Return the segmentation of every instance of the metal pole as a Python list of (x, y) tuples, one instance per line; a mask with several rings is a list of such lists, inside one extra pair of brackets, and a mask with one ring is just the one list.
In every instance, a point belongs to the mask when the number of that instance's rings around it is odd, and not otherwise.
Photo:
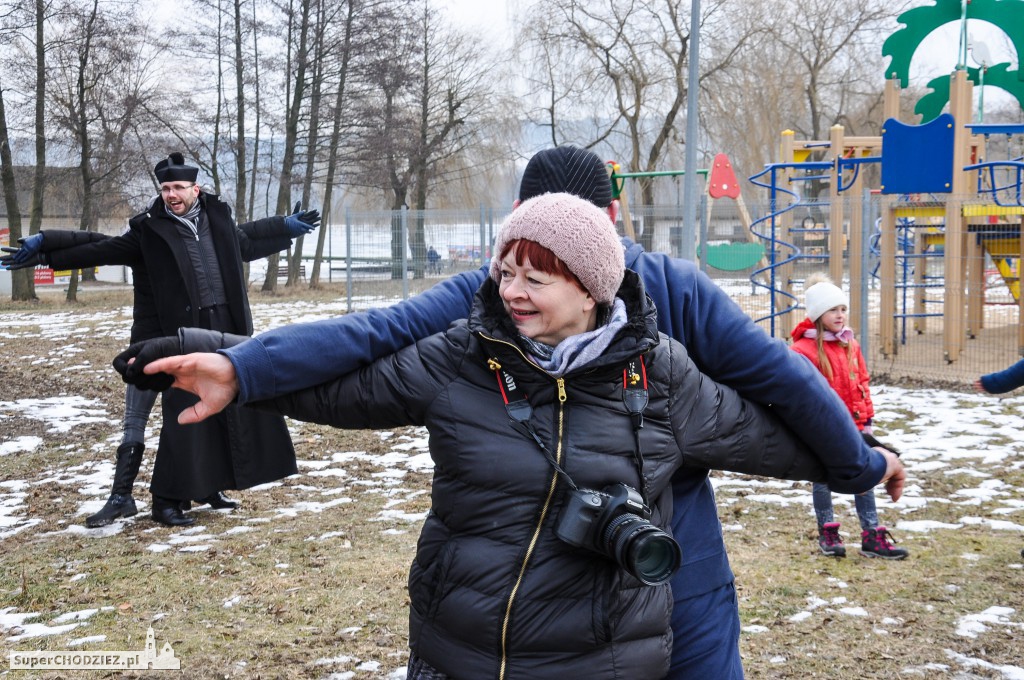
[(686, 135), (684, 162), (685, 167), (683, 205), (684, 211), (683, 231), (680, 257), (691, 261), (695, 259), (696, 212), (697, 206), (695, 202), (697, 174), (696, 162), (698, 129), (698, 116), (697, 109), (699, 53), (699, 28), (700, 0), (691, 0), (691, 21), (689, 43)]
[[(870, 352), (871, 336), (869, 330), (868, 298), (870, 277), (869, 260), (871, 229), (874, 215), (870, 189), (865, 188), (862, 197), (862, 222), (860, 226), (861, 238), (861, 260), (860, 267), (861, 275), (860, 298), (857, 302), (859, 308), (858, 313), (858, 330), (861, 348), (866, 361), (870, 361)], [(866, 367), (870, 370), (870, 366)]]
[(487, 240), (487, 212), (485, 206), (481, 203), (479, 206), (479, 223), (480, 229), (479, 233), (480, 257), (478, 264), (478, 266), (482, 266), (486, 258), (488, 245)]
[(701, 195), (699, 209), (699, 242), (701, 250), (700, 265), (700, 271), (707, 273), (708, 226), (707, 211), (708, 195), (705, 191)]
[(407, 255), (408, 245), (408, 214), (409, 210), (408, 206), (403, 206), (401, 210), (401, 259), (402, 281), (402, 299), (405, 300), (409, 298), (408, 259)]
[(347, 312), (351, 313), (353, 310), (353, 287), (352, 264), (352, 233), (351, 208), (346, 205), (345, 212), (346, 244), (345, 243), (346, 284)]

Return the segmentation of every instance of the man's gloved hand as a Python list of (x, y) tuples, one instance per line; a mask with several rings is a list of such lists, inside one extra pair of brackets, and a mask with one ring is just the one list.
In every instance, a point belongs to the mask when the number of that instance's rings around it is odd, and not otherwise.
[(319, 211), (315, 209), (302, 211), (301, 206), (301, 202), (296, 202), (292, 214), (285, 217), (284, 221), (290, 236), (294, 238), (302, 236), (309, 233), (315, 229), (320, 225), (320, 216)]
[(44, 236), (41, 232), (29, 237), (18, 239), (19, 248), (7, 247), (0, 248), (6, 255), (0, 256), (0, 264), (4, 269), (13, 270), (31, 267), (48, 263), (45, 254), (41, 250), (44, 240)]
[(166, 373), (159, 373), (148, 375), (143, 372), (144, 367), (149, 363), (158, 359), (182, 354), (180, 341), (178, 336), (170, 336), (143, 341), (130, 345), (128, 349), (117, 355), (112, 362), (113, 366), (121, 375), (125, 383), (134, 385), (139, 389), (156, 391), (161, 392), (171, 387), (174, 381), (174, 377)]

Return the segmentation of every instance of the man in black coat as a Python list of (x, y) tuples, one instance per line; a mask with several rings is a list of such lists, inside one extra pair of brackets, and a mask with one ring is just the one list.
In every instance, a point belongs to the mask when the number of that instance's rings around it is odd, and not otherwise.
[[(136, 288), (132, 340), (175, 335), (180, 327), (196, 327), (251, 336), (253, 329), (242, 263), (286, 249), (293, 238), (314, 229), (320, 216), (313, 210), (236, 225), (227, 204), (218, 197), (204, 192), (196, 182), (199, 169), (186, 164), (182, 155), (174, 152), (154, 167), (161, 193), (145, 211), (130, 219), (128, 231), (112, 239), (85, 232), (45, 231), (26, 240), (16, 252), (1, 259), (0, 263), (12, 268), (42, 263), (61, 270), (103, 265), (132, 266)], [(181, 510), (192, 499), (220, 508), (237, 505), (221, 494), (221, 490), (246, 488), (294, 474), (297, 470), (291, 440), (282, 418), (242, 408), (227, 409), (215, 422), (184, 426), (177, 423), (177, 414), (198, 401), (191, 394), (171, 388), (163, 396), (164, 423), (151, 484), (153, 520), (177, 527), (195, 522)], [(130, 491), (140, 464), (143, 446), (119, 446), (112, 493), (103, 509), (88, 520), (95, 527), (137, 513)]]

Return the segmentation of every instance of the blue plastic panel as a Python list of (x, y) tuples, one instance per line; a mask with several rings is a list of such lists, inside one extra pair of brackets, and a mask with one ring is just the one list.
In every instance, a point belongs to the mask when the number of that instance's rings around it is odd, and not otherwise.
[(908, 125), (892, 118), (885, 121), (882, 136), (881, 191), (884, 194), (939, 193), (950, 193), (952, 185), (953, 169), (954, 117), (948, 113), (943, 113), (930, 122), (920, 125)]

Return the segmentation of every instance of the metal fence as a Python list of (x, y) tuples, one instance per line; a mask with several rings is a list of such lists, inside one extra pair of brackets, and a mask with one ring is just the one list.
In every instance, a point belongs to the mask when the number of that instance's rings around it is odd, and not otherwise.
[[(1020, 217), (987, 217), (974, 220), (967, 237), (970, 244), (954, 262), (944, 244), (945, 230), (935, 200), (919, 201), (922, 209), (896, 220), (895, 250), (883, 258), (882, 216), (892, 210), (893, 198), (869, 194), (848, 200), (837, 213), (834, 206), (810, 202), (781, 207), (769, 202), (742, 204), (725, 200), (700, 207), (699, 266), (767, 333), (787, 341), (790, 330), (803, 318), (802, 303), (803, 282), (812, 271), (839, 272), (838, 284), (851, 295), (851, 317), (874, 380), (966, 385), (980, 374), (1002, 369), (1021, 355), (1019, 289)], [(489, 258), (495, 232), (509, 211), (482, 208), (462, 211), (346, 211), (343, 222), (326, 225), (321, 281), (344, 282), (349, 311), (390, 304), (408, 297), (453, 274), (479, 267)], [(676, 255), (683, 232), (682, 209), (672, 205), (630, 209), (632, 229), (649, 250)], [(948, 322), (960, 314), (969, 317), (959, 348), (949, 355)], [(964, 306), (951, 307), (945, 302), (948, 275), (964, 285)], [(981, 289), (967, 284), (968, 258), (981, 256)], [(316, 253), (316, 240), (307, 238), (302, 250), (307, 263)], [(837, 231), (829, 224), (836, 214), (847, 216)], [(891, 274), (882, 284), (887, 260)], [(627, 227), (619, 220), (620, 234)]]

